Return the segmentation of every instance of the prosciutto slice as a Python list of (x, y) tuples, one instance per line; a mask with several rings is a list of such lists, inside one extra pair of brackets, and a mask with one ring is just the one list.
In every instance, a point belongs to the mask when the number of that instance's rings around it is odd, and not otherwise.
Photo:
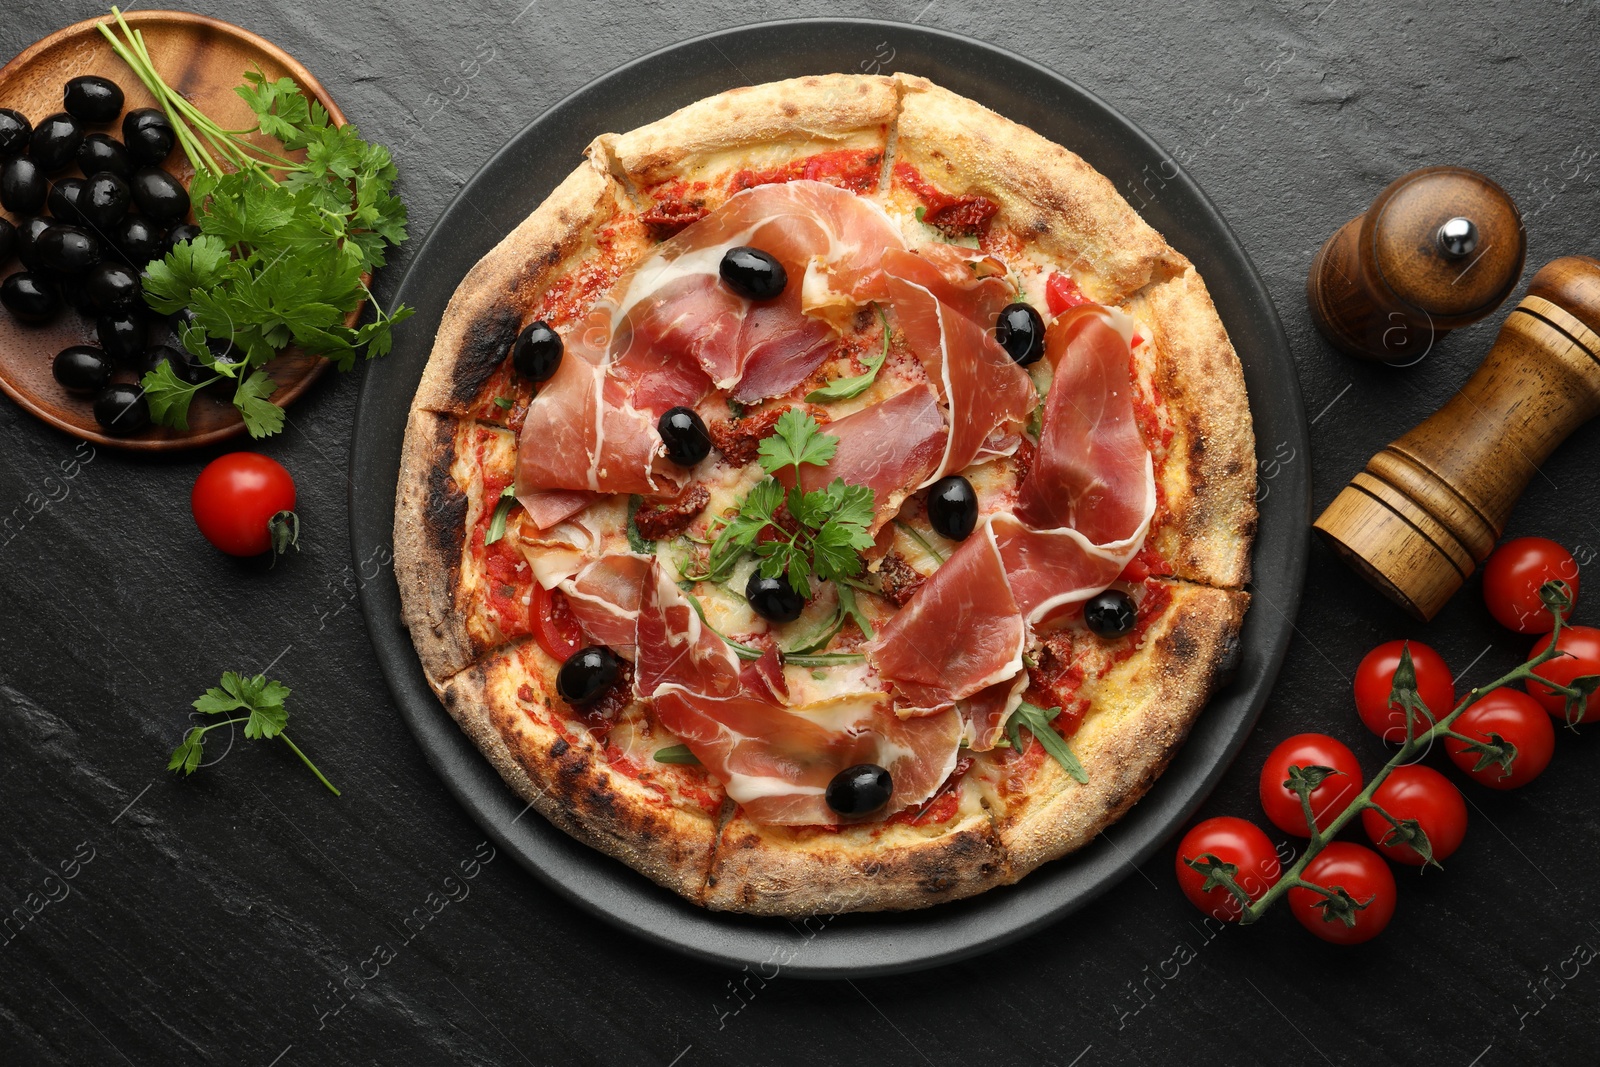
[(587, 636), (595, 643), (609, 646), (620, 655), (631, 660), (635, 658), (637, 622), (643, 586), (652, 564), (652, 557), (619, 553), (607, 555), (584, 565), (572, 576), (559, 583), (559, 587), (566, 595), (569, 608)]

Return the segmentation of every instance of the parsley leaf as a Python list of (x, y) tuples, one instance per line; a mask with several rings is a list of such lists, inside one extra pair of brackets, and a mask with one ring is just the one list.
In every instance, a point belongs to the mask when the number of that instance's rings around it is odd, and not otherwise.
[(242, 710), (245, 715), (191, 727), (169, 758), (167, 769), (189, 775), (195, 772), (203, 761), (205, 737), (210, 730), (243, 723), (245, 738), (253, 740), (281, 738), (329, 790), (340, 796), (337, 790), (284, 732), (289, 714), (285, 704), (292, 691), (278, 681), (266, 679), (265, 675), (245, 676), (229, 670), (222, 675), (219, 686), (210, 688), (192, 703), (193, 708), (201, 715), (223, 715)]
[(263, 370), (257, 370), (239, 384), (236, 390), (233, 403), (240, 413), (251, 436), (258, 439), (280, 431), (286, 414), (282, 408), (270, 402), (269, 398), (277, 387), (276, 382)]
[(141, 380), (141, 387), (153, 419), (160, 424), (187, 430), (187, 412), (194, 395), (202, 385), (191, 385), (181, 380), (174, 371), (169, 360), (163, 360), (154, 370), (146, 373)]
[(758, 445), (759, 463), (770, 475), (786, 467), (794, 467), (798, 476), (798, 469), (803, 463), (824, 466), (834, 457), (838, 443), (838, 439), (822, 433), (815, 419), (799, 407), (790, 407), (777, 420), (774, 434), (762, 440)]

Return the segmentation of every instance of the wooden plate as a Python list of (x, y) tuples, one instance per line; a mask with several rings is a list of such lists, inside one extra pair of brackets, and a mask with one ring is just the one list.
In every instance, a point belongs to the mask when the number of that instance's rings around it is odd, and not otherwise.
[[(239, 435), (245, 430), (228, 393), (201, 389), (190, 406), (187, 432), (157, 426), (131, 436), (108, 436), (94, 420), (91, 400), (70, 395), (52, 378), (53, 355), (69, 345), (94, 342), (94, 321), (68, 307), (48, 323), (29, 326), (0, 309), (0, 388), (34, 415), (80, 438), (108, 446), (145, 451), (175, 450), (206, 445)], [(268, 41), (234, 25), (200, 15), (168, 10), (125, 14), (128, 25), (141, 31), (155, 66), (165, 80), (224, 128), (241, 129), (255, 125), (252, 111), (234, 92), (246, 71), (258, 68), (270, 79), (288, 76), (326, 108), (335, 125), (346, 121), (321, 84), (296, 60)], [(127, 109), (155, 106), (155, 101), (95, 28), (106, 16), (68, 26), (27, 48), (0, 70), (0, 106), (18, 110), (34, 122), (63, 109), (62, 93), (67, 79), (93, 73), (112, 79), (125, 91)], [(279, 386), (271, 402), (284, 407), (301, 395), (326, 368), (328, 361), (290, 348), (265, 366)], [(175, 149), (164, 165), (186, 185), (193, 172), (181, 149)], [(121, 115), (111, 124), (86, 127), (86, 132), (107, 132), (120, 139)], [(21, 268), (16, 260), (0, 265), (0, 276)], [(135, 372), (119, 370), (114, 380), (134, 381)], [(151, 342), (161, 344), (159, 321), (151, 328)], [(57, 178), (82, 175), (76, 165)], [(16, 215), (0, 211), (15, 223)]]

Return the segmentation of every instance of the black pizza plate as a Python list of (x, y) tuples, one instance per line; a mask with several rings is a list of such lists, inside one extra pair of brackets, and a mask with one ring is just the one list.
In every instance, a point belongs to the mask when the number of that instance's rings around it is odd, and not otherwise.
[(713, 912), (694, 906), (532, 815), (453, 722), (428, 687), (401, 614), (392, 570), (363, 585), (360, 596), (376, 653), (402, 714), (447, 788), (495, 841), (545, 884), (599, 918), (660, 945), (727, 966), (780, 966), (790, 975), (825, 978), (906, 972), (966, 958), (1016, 940), (1064, 917), (1121, 881), (1184, 825), (1225, 771), (1256, 721), (1285, 655), (1306, 568), (1311, 497), (1306, 420), (1288, 343), (1267, 293), (1241, 246), (1198, 186), (1139, 128), (1088, 91), (1050, 70), (985, 44), (941, 31), (874, 20), (794, 20), (731, 29), (667, 47), (592, 81), (525, 127), (472, 178), (434, 225), (394, 297), (418, 312), (398, 333), (393, 352), (367, 368), (354, 432), (350, 499), (353, 551), (358, 562), (391, 541), (398, 467), (407, 412), (449, 297), (473, 264), (536, 207), (579, 160), (584, 146), (599, 133), (632, 129), (693, 101), (741, 85), (816, 73), (911, 73), (925, 76), (1071, 148), (1109, 178), (1152, 225), (1200, 269), (1243, 363), (1260, 457), (1291, 449), (1302, 461), (1281, 465), (1263, 497), (1253, 563), (1253, 602), (1244, 624), (1236, 680), (1213, 699), (1164, 774), (1128, 815), (1085, 848), (1008, 886), (965, 900), (911, 912), (822, 916), (790, 922)]

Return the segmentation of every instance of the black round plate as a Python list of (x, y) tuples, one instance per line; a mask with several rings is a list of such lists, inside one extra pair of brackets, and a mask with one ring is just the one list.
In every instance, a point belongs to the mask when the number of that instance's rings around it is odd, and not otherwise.
[(1146, 797), (1102, 839), (1012, 885), (967, 900), (907, 913), (822, 916), (800, 923), (723, 914), (696, 907), (532, 815), (444, 711), (428, 687), (405, 626), (392, 571), (364, 584), (360, 594), (377, 655), (403, 715), (448, 788), (495, 841), (542, 881), (596, 915), (663, 946), (736, 967), (781, 961), (789, 975), (836, 977), (904, 972), (960, 959), (1003, 945), (1066, 915), (1126, 877), (1190, 817), (1233, 759), (1259, 714), (1284, 656), (1306, 566), (1310, 497), (1307, 427), (1291, 355), (1269, 297), (1245, 253), (1203, 193), (1148, 136), (1092, 94), (1056, 73), (984, 44), (932, 29), (870, 20), (798, 20), (737, 28), (668, 47), (609, 73), (570, 96), (521, 131), (478, 172), (435, 224), (394, 298), (417, 309), (387, 358), (369, 365), (363, 385), (351, 462), (352, 547), (359, 562), (391, 541), (398, 465), (406, 416), (446, 303), (466, 272), (558, 184), (596, 134), (641, 126), (695, 100), (745, 84), (823, 72), (916, 73), (978, 101), (1077, 152), (1121, 189), (1147, 220), (1199, 267), (1243, 362), (1260, 456), (1295, 455), (1265, 487), (1254, 554), (1253, 604), (1245, 623), (1236, 680), (1202, 713), (1188, 740)]

